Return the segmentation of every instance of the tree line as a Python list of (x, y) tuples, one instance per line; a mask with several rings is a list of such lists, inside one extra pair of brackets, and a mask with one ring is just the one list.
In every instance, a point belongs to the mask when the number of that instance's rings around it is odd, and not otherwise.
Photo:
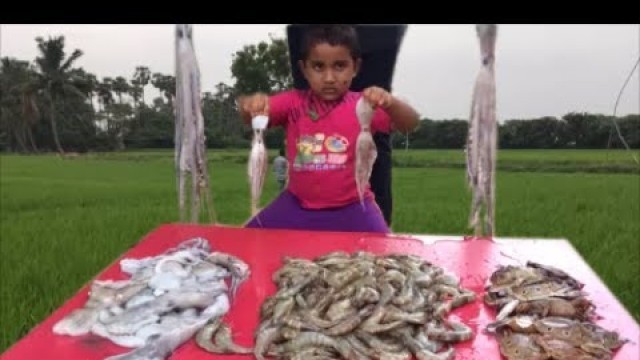
[[(67, 53), (64, 35), (46, 38), (36, 37), (37, 57), (31, 61), (6, 57), (1, 58), (0, 77), (0, 151), (28, 153), (54, 151), (59, 153), (149, 148), (172, 148), (174, 139), (174, 114), (175, 76), (153, 71), (145, 65), (136, 66), (128, 75), (101, 78), (75, 64), (85, 54), (80, 48)], [(238, 116), (235, 100), (238, 95), (259, 91), (271, 93), (291, 88), (293, 84), (287, 42), (282, 38), (271, 37), (269, 41), (244, 46), (233, 54), (231, 69), (233, 84), (218, 83), (213, 92), (203, 92), (202, 100), (208, 148), (244, 148), (249, 146), (251, 133)], [(510, 119), (499, 124), (499, 148), (619, 148), (623, 146), (614, 127), (615, 120), (628, 145), (640, 149), (640, 114), (614, 118), (607, 115), (571, 112), (561, 118), (547, 117), (535, 119)], [(467, 135), (468, 123), (466, 119), (432, 119), (424, 118), (417, 130), (409, 134), (394, 133), (392, 137), (393, 146), (399, 148), (463, 148)], [(283, 144), (283, 131), (274, 128), (267, 133), (267, 147), (276, 148)], [(162, 95), (149, 100), (147, 95), (152, 86)]]
[[(611, 148), (625, 148), (615, 128), (614, 119), (627, 145), (632, 148), (640, 148), (640, 114), (633, 114), (621, 117), (617, 117), (595, 114), (573, 112), (567, 114), (560, 118), (552, 117), (545, 117), (533, 119), (517, 119), (507, 120), (498, 125), (498, 144), (500, 148), (515, 149), (588, 149)], [(405, 147), (407, 140), (411, 148), (434, 148), (449, 149), (464, 148), (468, 132), (468, 121), (460, 119), (440, 120), (422, 119), (417, 130), (407, 135), (394, 133), (392, 139), (393, 147)]]

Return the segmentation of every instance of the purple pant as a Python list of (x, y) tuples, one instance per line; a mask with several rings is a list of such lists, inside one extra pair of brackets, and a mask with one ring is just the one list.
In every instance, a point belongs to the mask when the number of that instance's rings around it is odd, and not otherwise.
[(278, 197), (246, 224), (247, 228), (276, 228), (281, 229), (331, 231), (358, 232), (368, 232), (391, 233), (379, 208), (373, 199), (365, 200), (364, 209), (359, 201), (339, 208), (307, 210), (301, 207), (297, 198), (286, 189)]

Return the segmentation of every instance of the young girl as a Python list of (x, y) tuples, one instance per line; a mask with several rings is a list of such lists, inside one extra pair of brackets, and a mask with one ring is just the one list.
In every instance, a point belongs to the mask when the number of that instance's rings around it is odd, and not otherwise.
[(352, 27), (344, 25), (329, 25), (309, 28), (304, 38), (302, 59), (299, 65), (309, 85), (310, 90), (289, 90), (270, 96), (260, 93), (238, 99), (239, 108), (244, 121), (249, 122), (253, 116), (265, 115), (269, 116), (269, 126), (283, 126), (286, 132), (287, 156), (289, 164), (289, 180), (287, 188), (270, 204), (247, 223), (246, 227), (339, 231), (390, 232), (368, 185), (365, 194), (365, 207), (361, 205), (357, 191), (355, 177), (355, 143), (361, 128), (354, 108), (361, 97), (375, 108), (371, 131), (390, 131), (391, 127), (404, 132), (413, 130), (417, 126), (419, 117), (415, 109), (378, 87), (370, 87), (359, 93), (349, 91), (352, 80), (357, 74), (361, 61), (356, 33)]

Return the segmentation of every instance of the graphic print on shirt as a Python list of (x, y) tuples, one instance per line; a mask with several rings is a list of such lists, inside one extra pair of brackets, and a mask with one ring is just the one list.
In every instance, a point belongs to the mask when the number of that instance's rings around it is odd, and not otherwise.
[(349, 142), (347, 138), (338, 134), (334, 134), (327, 136), (323, 133), (316, 133), (313, 135), (302, 135), (297, 139), (296, 146), (297, 151), (293, 166), (293, 171), (321, 171), (343, 169), (346, 167), (347, 153)]

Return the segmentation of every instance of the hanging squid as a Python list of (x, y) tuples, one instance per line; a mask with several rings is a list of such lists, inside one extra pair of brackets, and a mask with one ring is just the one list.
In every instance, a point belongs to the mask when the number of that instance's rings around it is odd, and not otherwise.
[(357, 189), (361, 204), (364, 208), (364, 192), (371, 176), (372, 168), (377, 156), (377, 149), (371, 133), (371, 124), (374, 112), (372, 106), (360, 97), (356, 105), (356, 114), (361, 127), (361, 130), (357, 138), (356, 145), (355, 172), (355, 177)]
[(187, 176), (190, 172), (191, 177), (190, 190), (191, 190), (190, 203), (191, 222), (198, 222), (201, 204), (205, 204), (209, 212), (210, 221), (215, 222), (215, 216), (209, 186), (209, 177), (207, 167), (205, 138), (204, 133), (204, 121), (202, 113), (200, 90), (200, 74), (193, 44), (193, 36), (192, 26), (188, 24), (176, 25), (175, 39), (176, 59), (175, 141), (175, 160), (178, 190), (180, 221), (186, 221), (187, 213), (185, 208)]
[[(468, 137), (466, 147), (467, 181), (472, 193), (472, 202), (469, 222), (471, 227), (475, 228), (475, 234), (493, 236), (495, 228), (494, 220), (495, 210), (495, 178), (497, 135), (496, 108), (496, 96), (494, 67), (495, 59), (495, 44), (498, 27), (494, 24), (483, 24), (475, 26), (479, 38), (482, 60), (482, 65), (477, 77), (473, 93)], [(481, 211), (484, 207), (485, 212), (483, 222), (481, 222)]]
[(254, 216), (258, 213), (259, 209), (258, 207), (262, 192), (267, 170), (267, 163), (268, 159), (266, 147), (264, 141), (264, 135), (268, 122), (268, 117), (261, 115), (252, 118), (253, 136), (248, 165), (248, 174), (250, 187), (251, 201), (251, 215)]

